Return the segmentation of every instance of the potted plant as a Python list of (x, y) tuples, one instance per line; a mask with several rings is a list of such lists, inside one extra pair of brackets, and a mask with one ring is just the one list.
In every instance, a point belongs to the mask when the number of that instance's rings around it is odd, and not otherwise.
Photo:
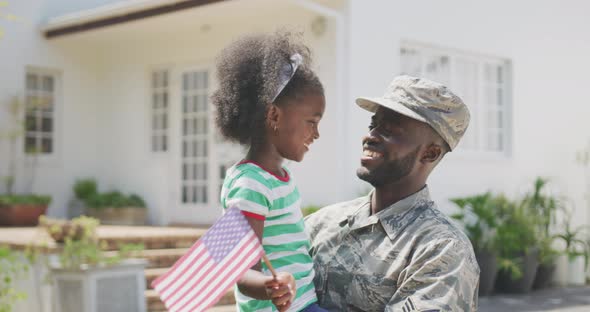
[(55, 288), (55, 298), (58, 311), (87, 311), (91, 312), (100, 311), (145, 311), (146, 307), (144, 294), (145, 286), (144, 270), (145, 266), (145, 260), (137, 259), (126, 259), (136, 251), (142, 249), (142, 245), (125, 245), (115, 254), (103, 252), (103, 245), (94, 234), (99, 221), (93, 218), (81, 217), (81, 219), (73, 219), (71, 222), (82, 226), (81, 236), (77, 231), (68, 230), (57, 253), (57, 260), (49, 262), (51, 278)]
[(524, 293), (529, 292), (532, 288), (538, 265), (539, 241), (539, 222), (535, 214), (530, 213), (529, 206), (520, 201), (511, 201), (500, 195), (494, 202), (497, 206), (498, 216), (501, 221), (497, 228), (497, 233), (495, 245), (497, 247), (499, 256), (499, 270), (496, 283), (496, 290), (501, 292), (518, 293)]
[(75, 195), (70, 201), (68, 207), (68, 218), (74, 218), (78, 217), (84, 213), (85, 205), (84, 200), (89, 198), (98, 192), (97, 184), (94, 179), (80, 179), (75, 182), (73, 189)]
[(116, 191), (112, 191), (104, 193), (98, 193), (96, 181), (92, 179), (78, 180), (74, 186), (74, 191), (77, 198), (84, 203), (85, 208), (84, 210), (87, 215), (96, 218), (100, 220), (102, 224), (115, 225), (142, 225), (146, 224), (147, 216), (147, 209), (144, 200), (136, 194), (126, 195)]
[(559, 234), (555, 235), (555, 237), (563, 242), (565, 246), (563, 254), (559, 260), (561, 271), (556, 281), (559, 285), (569, 285), (578, 286), (585, 285), (586, 279), (586, 269), (590, 253), (588, 245), (585, 238), (587, 227), (583, 225), (572, 229), (571, 222), (571, 214), (566, 211), (566, 219), (563, 226), (564, 231)]
[(30, 194), (30, 195), (5, 194), (7, 195), (0, 195), (0, 225), (5, 226), (33, 226), (37, 225), (38, 218), (46, 212), (48, 206), (51, 201), (51, 197), (47, 196)]
[[(14, 185), (16, 174), (16, 151), (18, 140), (24, 132), (25, 126), (21, 112), (23, 105), (17, 97), (13, 97), (8, 103), (7, 108), (9, 119), (7, 123), (9, 128), (0, 128), (0, 139), (4, 139), (8, 141), (9, 150), (8, 175), (2, 177), (5, 188), (5, 194), (0, 196), (0, 226), (33, 226), (37, 224), (38, 217), (46, 212), (48, 205), (52, 199), (48, 196), (33, 194), (16, 194), (14, 190)], [(35, 157), (38, 154), (34, 151), (26, 151)], [(29, 189), (32, 189), (32, 180)], [(37, 164), (34, 160), (32, 164)]]
[(484, 194), (461, 198), (454, 198), (450, 200), (461, 210), (457, 213), (452, 215), (451, 217), (461, 222), (465, 231), (473, 246), (477, 262), (480, 268), (480, 276), (479, 295), (489, 295), (493, 290), (496, 278), (497, 270), (497, 253), (494, 245), (496, 233), (497, 222), (495, 208), (492, 195), (490, 192)]
[(551, 226), (555, 223), (556, 213), (560, 201), (556, 197), (546, 194), (546, 187), (548, 183), (548, 178), (537, 177), (534, 182), (533, 191), (525, 195), (523, 202), (538, 221), (539, 233), (539, 251), (538, 256), (539, 264), (533, 287), (534, 289), (547, 288), (552, 280), (555, 269), (555, 262), (559, 254), (553, 246), (554, 237), (550, 234)]

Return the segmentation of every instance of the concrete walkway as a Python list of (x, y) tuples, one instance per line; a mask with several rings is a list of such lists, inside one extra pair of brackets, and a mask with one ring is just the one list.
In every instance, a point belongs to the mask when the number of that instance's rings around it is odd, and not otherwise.
[(535, 291), (529, 294), (519, 295), (508, 295), (500, 294), (487, 297), (481, 297), (479, 300), (479, 312), (512, 311), (532, 311), (575, 312), (590, 312), (590, 287), (577, 287), (575, 288), (557, 288)]

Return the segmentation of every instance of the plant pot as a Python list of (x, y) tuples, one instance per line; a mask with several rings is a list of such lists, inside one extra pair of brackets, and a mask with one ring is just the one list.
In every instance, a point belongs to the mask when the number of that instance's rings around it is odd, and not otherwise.
[(476, 259), (480, 268), (480, 277), (479, 296), (485, 296), (491, 294), (494, 288), (495, 283), (497, 274), (497, 261), (496, 254), (497, 253), (485, 250), (475, 252)]
[(0, 205), (0, 226), (36, 226), (38, 223), (38, 218), (46, 212), (48, 205), (28, 204), (16, 204), (14, 205)]
[(585, 267), (585, 260), (584, 256), (577, 256), (568, 259), (568, 276), (567, 280), (569, 285), (574, 286), (581, 286), (585, 285), (586, 280)]
[(533, 289), (541, 289), (549, 287), (553, 280), (553, 276), (556, 269), (555, 263), (550, 263), (546, 264), (539, 264), (533, 285)]
[(87, 208), (86, 212), (88, 216), (96, 218), (100, 220), (101, 224), (110, 225), (145, 225), (147, 218), (147, 209), (144, 208), (130, 207), (112, 208), (102, 208), (98, 209), (94, 208)]
[(560, 255), (556, 258), (555, 265), (556, 269), (555, 270), (553, 278), (553, 284), (559, 287), (563, 287), (567, 285), (568, 283), (568, 274), (569, 264), (568, 257), (565, 255)]
[(527, 293), (531, 291), (539, 263), (538, 262), (538, 250), (532, 250), (522, 256), (521, 257), (522, 262), (521, 267), (522, 273), (523, 273), (521, 277), (513, 280), (510, 273), (504, 270), (499, 270), (496, 283), (496, 291), (507, 293)]
[(146, 264), (145, 260), (135, 259), (129, 259), (115, 265), (105, 266), (85, 266), (78, 269), (63, 269), (55, 267), (50, 268), (55, 290), (55, 303), (58, 311), (65, 312), (77, 312), (81, 311), (92, 312), (108, 311), (113, 312), (124, 312), (129, 311), (146, 312), (146, 304), (144, 290), (146, 289), (144, 271)]
[(67, 214), (68, 219), (72, 219), (78, 217), (82, 215), (84, 211), (84, 202), (78, 199), (74, 198), (72, 199), (71, 199), (68, 205)]

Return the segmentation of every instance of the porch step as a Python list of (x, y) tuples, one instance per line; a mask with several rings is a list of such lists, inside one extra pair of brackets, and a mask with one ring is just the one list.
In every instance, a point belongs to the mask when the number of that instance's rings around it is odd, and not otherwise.
[[(145, 291), (147, 310), (151, 312), (166, 311), (165, 305), (160, 299), (156, 291), (152, 289), (149, 289)], [(226, 311), (235, 311), (235, 300), (233, 291), (233, 287), (227, 291), (214, 308), (210, 309), (209, 311), (225, 312)]]
[[(165, 268), (170, 267), (183, 255), (188, 251), (188, 248), (173, 248), (169, 249), (147, 249), (134, 253), (132, 257), (142, 258), (148, 260), (147, 268)], [(116, 255), (116, 251), (109, 251), (104, 253), (108, 256), (112, 256)]]
[(151, 284), (153, 280), (166, 273), (169, 269), (170, 268), (150, 268), (145, 270), (146, 285), (148, 289), (152, 289)]
[(116, 226), (102, 225), (96, 229), (98, 238), (106, 243), (105, 249), (110, 250), (115, 250), (123, 244), (135, 244), (142, 243), (145, 249), (189, 248), (199, 238), (206, 232), (205, 228), (160, 227), (142, 226)]

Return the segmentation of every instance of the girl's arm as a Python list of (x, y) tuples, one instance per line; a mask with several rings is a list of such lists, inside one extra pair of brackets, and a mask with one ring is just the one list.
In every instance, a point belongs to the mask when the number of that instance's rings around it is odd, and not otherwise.
[[(259, 261), (249, 270), (248, 270), (238, 282), (238, 288), (242, 294), (260, 300), (271, 300), (280, 311), (286, 311), (295, 297), (296, 293), (295, 280), (292, 274), (285, 272), (278, 272), (276, 280), (272, 276), (267, 276), (261, 273), (262, 268)], [(262, 240), (264, 225), (264, 220), (260, 220), (249, 216), (245, 216), (260, 241)]]

